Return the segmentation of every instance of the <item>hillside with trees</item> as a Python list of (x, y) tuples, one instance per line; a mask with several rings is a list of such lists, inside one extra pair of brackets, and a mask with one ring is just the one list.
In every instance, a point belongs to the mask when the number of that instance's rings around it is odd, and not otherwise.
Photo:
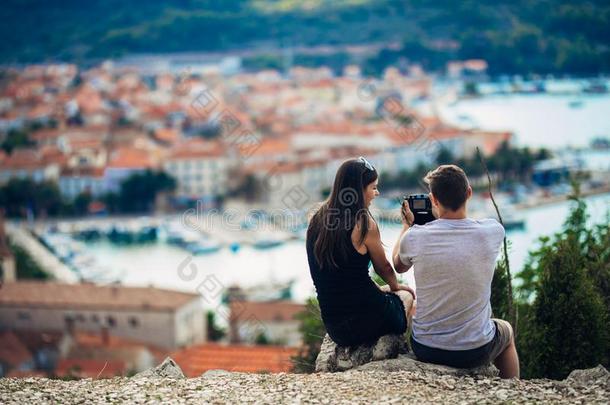
[[(419, 62), (431, 70), (441, 70), (450, 59), (481, 58), (488, 60), (491, 74), (544, 73), (596, 74), (610, 71), (610, 5), (607, 1), (595, 0), (575, 3), (562, 0), (473, 1), (385, 0), (270, 0), (237, 0), (228, 2), (213, 0), (154, 0), (146, 2), (128, 2), (113, 0), (82, 2), (75, 1), (7, 0), (0, 9), (0, 63), (18, 63), (53, 61), (94, 62), (104, 58), (136, 53), (156, 53), (275, 49), (287, 46), (343, 45), (348, 44), (366, 45), (376, 44), (373, 52), (363, 60), (344, 53), (295, 55), (295, 62), (302, 64), (329, 64), (338, 69), (346, 63), (362, 63), (369, 73), (378, 73), (386, 66), (403, 60)], [(277, 66), (280, 55), (260, 55), (245, 64), (260, 67)]]

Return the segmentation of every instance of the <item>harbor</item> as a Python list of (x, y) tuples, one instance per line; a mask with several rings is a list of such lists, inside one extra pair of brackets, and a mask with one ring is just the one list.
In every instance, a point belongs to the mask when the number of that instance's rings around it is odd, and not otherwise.
[[(8, 228), (12, 239), (26, 248), (55, 279), (71, 283), (85, 281), (101, 284), (120, 284), (130, 286), (154, 286), (192, 292), (211, 276), (224, 290), (235, 284), (245, 288), (269, 284), (290, 282), (295, 299), (303, 301), (314, 293), (310, 278), (304, 246), (307, 211), (283, 214), (241, 205), (227, 205), (222, 211), (189, 209), (171, 214), (143, 216), (92, 216), (70, 219), (11, 221)], [(538, 172), (561, 174), (567, 166), (587, 170), (590, 176), (581, 186), (582, 193), (591, 205), (591, 220), (602, 220), (608, 210), (610, 158), (608, 149), (594, 140), (610, 133), (610, 128), (604, 114), (610, 104), (608, 95), (581, 94), (582, 106), (570, 107), (571, 94), (497, 94), (451, 102), (442, 98), (438, 105), (439, 113), (450, 122), (465, 124), (456, 117), (462, 115), (470, 117), (471, 126), (515, 131), (515, 145), (533, 147), (543, 145), (550, 147), (557, 158), (546, 163)], [(533, 187), (527, 184), (517, 184), (510, 191), (494, 190), (494, 196), (499, 204), (510, 244), (510, 258), (515, 272), (521, 269), (538, 238), (558, 231), (568, 211), (570, 187), (567, 180), (554, 185)], [(381, 196), (373, 202), (372, 213), (379, 221), (388, 256), (400, 229), (399, 199), (402, 194), (392, 195), (380, 181)], [(487, 182), (483, 179), (469, 207), (474, 218), (496, 217), (496, 213), (486, 192)], [(191, 265), (196, 269), (196, 276), (186, 279), (180, 276), (181, 268)], [(553, 114), (562, 118), (552, 122), (539, 118)]]
[[(60, 280), (70, 282), (81, 280), (90, 281), (101, 284), (116, 283), (128, 286), (152, 286), (192, 292), (199, 290), (203, 284), (212, 280), (224, 291), (233, 285), (258, 291), (263, 284), (285, 286), (290, 284), (290, 292), (296, 300), (303, 301), (314, 293), (309, 274), (303, 238), (298, 232), (280, 231), (276, 234), (260, 225), (263, 240), (271, 235), (281, 242), (273, 246), (267, 245), (263, 248), (241, 238), (237, 249), (227, 239), (234, 231), (217, 224), (212, 233), (204, 233), (181, 223), (178, 217), (174, 217), (104, 219), (55, 223), (36, 224), (37, 234), (56, 248), (52, 251), (37, 241), (39, 249), (46, 250), (40, 257), (48, 257), (47, 261), (55, 263), (54, 276)], [(515, 209), (515, 217), (521, 221), (520, 225), (507, 229), (507, 235), (510, 245), (510, 260), (515, 273), (521, 269), (526, 261), (528, 252), (535, 247), (539, 237), (559, 231), (569, 209), (570, 202), (563, 200), (535, 207)], [(135, 243), (117, 243), (106, 237), (88, 241), (77, 240), (76, 236), (85, 229), (110, 229), (117, 223), (139, 223), (143, 228), (155, 225), (159, 231), (157, 240)], [(592, 224), (603, 220), (610, 210), (610, 192), (586, 197)], [(400, 224), (380, 220), (382, 238), (389, 256), (400, 230)], [(188, 278), (182, 277), (182, 269), (188, 265), (197, 270), (194, 276)], [(204, 251), (198, 251), (192, 246), (179, 241), (174, 237), (196, 241)], [(26, 236), (28, 231), (12, 224), (10, 230)], [(219, 293), (214, 301), (206, 304), (213, 307), (221, 303), (222, 297)], [(251, 228), (249, 241), (253, 241), (259, 230)], [(412, 274), (407, 274), (402, 280), (414, 283)], [(50, 234), (45, 230), (54, 229)]]

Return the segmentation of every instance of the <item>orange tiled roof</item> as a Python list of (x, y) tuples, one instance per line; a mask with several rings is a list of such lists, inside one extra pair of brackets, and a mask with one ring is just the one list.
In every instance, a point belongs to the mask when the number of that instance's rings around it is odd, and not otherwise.
[(8, 364), (11, 368), (19, 365), (31, 359), (32, 355), (27, 348), (12, 331), (7, 331), (3, 332), (0, 332), (0, 363)]
[(62, 131), (58, 129), (40, 129), (29, 136), (36, 142), (49, 141), (54, 141), (62, 135)]
[(102, 360), (78, 359), (60, 359), (56, 367), (55, 374), (59, 376), (63, 376), (72, 375), (83, 378), (95, 378), (99, 376), (101, 378), (110, 378), (119, 375), (123, 375), (126, 367), (125, 362), (118, 360), (110, 360), (106, 361)]
[(236, 345), (202, 344), (189, 347), (175, 353), (172, 356), (188, 377), (197, 377), (207, 370), (218, 369), (241, 372), (289, 372), (292, 368), (291, 357), (297, 354), (298, 349), (278, 346), (256, 346)]
[(95, 137), (91, 136), (89, 137), (69, 138), (68, 142), (72, 151), (75, 151), (83, 149), (99, 149), (103, 148), (105, 140), (100, 137)]
[(167, 356), (168, 351), (164, 349), (148, 343), (116, 336), (112, 335), (110, 331), (106, 331), (107, 335), (105, 336), (103, 330), (98, 333), (79, 331), (72, 332), (73, 343), (74, 343), (64, 358), (81, 360), (85, 359), (94, 360), (122, 360), (129, 366), (134, 364), (139, 356), (144, 352), (149, 352), (156, 360), (161, 361)]
[(480, 71), (485, 70), (488, 68), (488, 64), (485, 60), (477, 59), (472, 59), (470, 60), (466, 60), (464, 63), (464, 67), (465, 67), (472, 70), (478, 70)]
[(254, 149), (252, 155), (258, 156), (265, 155), (277, 155), (288, 154), (291, 149), (289, 141), (282, 139), (263, 138), (259, 144)]
[(155, 129), (154, 136), (155, 138), (161, 141), (168, 142), (173, 142), (179, 139), (179, 134), (177, 130), (170, 128), (160, 128), (156, 130)]
[(35, 149), (27, 149), (16, 149), (12, 151), (12, 153), (5, 158), (2, 165), (2, 168), (13, 169), (35, 169), (44, 167), (44, 164), (42, 163), (38, 154)]
[(86, 114), (94, 113), (102, 110), (103, 106), (103, 101), (102, 97), (99, 92), (99, 91), (89, 85), (82, 85), (78, 90), (75, 96), (81, 111)]
[(63, 155), (63, 153), (61, 149), (60, 149), (55, 145), (45, 145), (38, 148), (38, 151), (42, 157), (47, 156)]
[(44, 371), (36, 370), (29, 370), (25, 371), (14, 369), (16, 370), (12, 370), (4, 376), (8, 378), (18, 378), (39, 377), (47, 377), (47, 375)]
[(26, 115), (29, 119), (33, 119), (41, 117), (50, 116), (54, 111), (54, 107), (50, 105), (40, 104), (38, 104), (28, 111)]
[(109, 348), (132, 348), (143, 347), (147, 349), (158, 358), (167, 354), (166, 350), (160, 347), (143, 342), (113, 335), (109, 333), (105, 340), (102, 333), (96, 333), (78, 330), (73, 333), (73, 336), (76, 344), (81, 347), (92, 348), (100, 347)]
[(5, 283), (2, 287), (2, 291), (0, 295), (0, 306), (6, 306), (86, 309), (86, 308), (129, 309), (159, 311), (169, 311), (177, 309), (197, 298), (196, 294), (151, 288), (114, 286), (99, 286), (91, 284), (64, 284), (48, 282), (30, 281), (21, 281), (14, 283)]
[(229, 306), (231, 314), (230, 316), (232, 320), (238, 320), (242, 319), (246, 320), (253, 316), (260, 321), (289, 321), (294, 320), (295, 316), (305, 310), (305, 305), (286, 300), (280, 300), (276, 301), (267, 301), (263, 302), (249, 301), (232, 301)]
[(301, 169), (300, 165), (296, 163), (290, 162), (263, 161), (258, 163), (250, 164), (243, 167), (243, 173), (248, 174), (264, 174), (266, 175), (275, 174), (298, 173)]
[(46, 145), (38, 148), (38, 153), (40, 157), (42, 163), (47, 164), (57, 164), (61, 166), (67, 163), (68, 158), (57, 146), (53, 145)]
[(148, 152), (135, 148), (126, 147), (115, 150), (111, 153), (110, 160), (107, 167), (116, 168), (149, 168), (154, 166), (152, 158)]
[(34, 353), (43, 348), (53, 348), (57, 346), (65, 333), (63, 331), (55, 330), (15, 330), (13, 333), (17, 336), (18, 340), (27, 347), (30, 352)]
[(225, 149), (218, 141), (207, 141), (200, 138), (191, 138), (176, 145), (171, 150), (169, 158), (170, 160), (191, 159), (207, 157), (221, 157), (225, 155)]
[(307, 133), (307, 132), (316, 133), (324, 133), (336, 135), (369, 135), (380, 130), (380, 127), (368, 124), (367, 125), (354, 123), (349, 121), (339, 121), (337, 122), (327, 122), (304, 125), (298, 128), (298, 132)]

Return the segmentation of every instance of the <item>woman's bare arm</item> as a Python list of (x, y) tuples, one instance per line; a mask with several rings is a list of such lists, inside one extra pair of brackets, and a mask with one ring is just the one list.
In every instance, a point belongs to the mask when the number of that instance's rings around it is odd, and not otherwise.
[[(386, 257), (385, 251), (381, 242), (381, 237), (379, 229), (376, 222), (371, 218), (369, 219), (370, 227), (364, 242), (370, 255), (374, 270), (387, 284), (391, 291), (404, 290), (409, 291), (415, 298), (415, 292), (409, 287), (405, 285), (399, 284), (396, 275), (392, 266)], [(357, 224), (356, 235), (359, 234), (360, 229)]]
[(385, 251), (381, 242), (381, 237), (379, 229), (376, 223), (370, 218), (369, 223), (370, 225), (364, 243), (370, 255), (375, 272), (387, 283), (391, 290), (395, 290), (399, 289), (399, 284), (393, 268), (388, 260), (387, 260)]

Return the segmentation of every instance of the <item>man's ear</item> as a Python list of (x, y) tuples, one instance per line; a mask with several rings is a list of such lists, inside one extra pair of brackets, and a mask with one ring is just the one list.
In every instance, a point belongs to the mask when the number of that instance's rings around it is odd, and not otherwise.
[(440, 216), (440, 212), (441, 208), (440, 204), (431, 191), (429, 194), (430, 199), (432, 203), (432, 213), (435, 218), (439, 218)]
[(472, 187), (469, 185), (468, 184), (467, 195), (467, 200), (471, 198), (473, 193)]

